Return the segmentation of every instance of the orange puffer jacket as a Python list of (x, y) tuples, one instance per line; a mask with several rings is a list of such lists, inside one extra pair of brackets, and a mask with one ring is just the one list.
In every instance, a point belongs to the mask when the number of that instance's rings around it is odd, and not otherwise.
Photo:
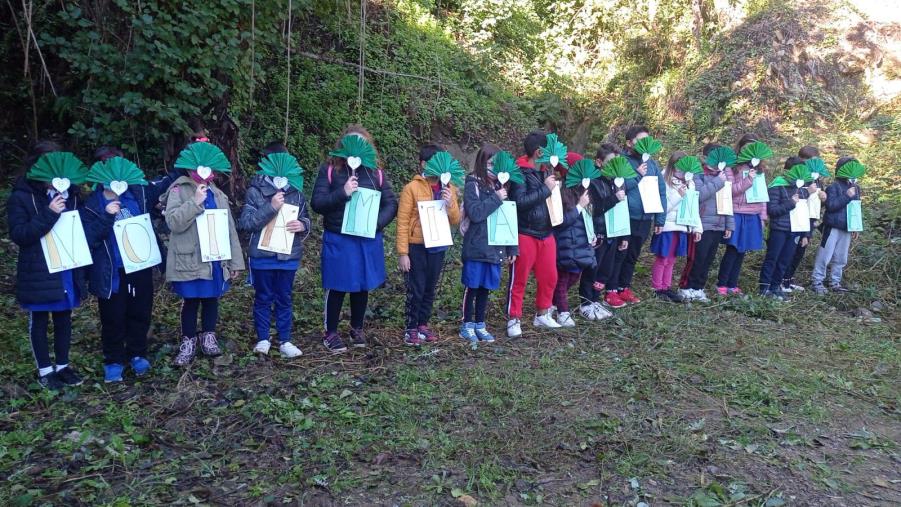
[[(417, 204), (420, 201), (434, 200), (432, 185), (428, 180), (419, 174), (403, 188), (400, 197), (397, 215), (396, 233), (396, 247), (398, 255), (409, 255), (409, 244), (423, 244), (424, 242)], [(452, 197), (450, 205), (447, 210), (450, 225), (458, 225), (461, 219), (461, 213), (458, 201), (458, 190), (453, 184), (449, 185)]]

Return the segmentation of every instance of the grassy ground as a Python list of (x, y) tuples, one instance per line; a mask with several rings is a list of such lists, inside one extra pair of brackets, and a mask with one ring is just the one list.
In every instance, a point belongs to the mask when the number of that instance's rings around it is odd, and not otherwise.
[[(296, 314), (306, 356), (293, 362), (252, 356), (249, 311), (253, 291), (241, 286), (224, 299), (221, 331), (228, 353), (217, 360), (200, 359), (187, 371), (171, 367), (177, 331), (177, 300), (166, 290), (158, 292), (152, 351), (153, 373), (144, 380), (104, 386), (95, 305), (76, 311), (73, 361), (88, 378), (84, 386), (56, 395), (37, 389), (26, 339), (26, 320), (10, 293), (12, 249), (7, 242), (3, 273), (0, 385), (4, 409), (0, 415), (1, 504), (304, 504), (453, 505), (470, 497), (488, 505), (664, 505), (888, 505), (901, 503), (899, 392), (901, 357), (897, 309), (898, 246), (869, 239), (855, 246), (848, 278), (859, 289), (851, 295), (819, 298), (807, 293), (783, 305), (757, 299), (715, 301), (710, 304), (674, 305), (650, 301), (619, 311), (614, 319), (558, 333), (534, 333), (473, 350), (455, 337), (459, 296), (456, 262), (450, 261), (439, 296), (442, 342), (418, 351), (400, 346), (401, 282), (396, 276), (373, 296), (371, 334), (379, 344), (365, 351), (331, 357), (315, 341), (321, 307), (314, 257), (308, 258), (297, 284)], [(760, 257), (748, 259), (744, 284), (749, 287)], [(636, 278), (646, 287), (648, 257)], [(501, 308), (496, 294), (491, 313)]]

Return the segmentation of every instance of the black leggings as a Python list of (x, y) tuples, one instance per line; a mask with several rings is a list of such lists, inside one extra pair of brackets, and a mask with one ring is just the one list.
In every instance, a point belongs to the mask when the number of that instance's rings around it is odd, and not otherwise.
[[(346, 292), (333, 290), (328, 289), (326, 293), (325, 316), (325, 322), (326, 332), (337, 332), (340, 321), (341, 312)], [(355, 329), (363, 329), (365, 314), (368, 303), (368, 291), (350, 292), (351, 327)]]
[(212, 297), (208, 298), (184, 298), (181, 315), (182, 336), (193, 337), (197, 335), (197, 320), (198, 312), (202, 305), (201, 318), (201, 332), (215, 332), (216, 325), (218, 320), (218, 298)]
[(32, 349), (38, 368), (45, 368), (53, 366), (49, 353), (48, 328), (51, 313), (54, 327), (54, 340), (55, 364), (60, 365), (68, 364), (71, 339), (71, 310), (50, 312), (44, 311), (35, 311), (30, 313), (30, 336)]
[(484, 322), (488, 303), (489, 289), (483, 288), (470, 288), (466, 287), (464, 293), (464, 322), (469, 323), (476, 322), (480, 323)]

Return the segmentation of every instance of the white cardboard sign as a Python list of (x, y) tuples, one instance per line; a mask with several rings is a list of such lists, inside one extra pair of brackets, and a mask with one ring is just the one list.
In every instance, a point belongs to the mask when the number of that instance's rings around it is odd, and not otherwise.
[(546, 203), (548, 208), (551, 224), (552, 226), (556, 226), (562, 224), (564, 220), (562, 197), (559, 182), (551, 192), (551, 196), (547, 198)]
[(723, 188), (718, 191), (715, 196), (716, 197), (717, 215), (733, 216), (734, 212), (733, 210), (732, 181), (726, 181)]
[(228, 209), (208, 209), (198, 216), (196, 220), (202, 262), (208, 262), (230, 260), (232, 255), (230, 244)]
[(125, 273), (131, 273), (155, 266), (162, 262), (161, 255), (149, 213), (120, 220), (114, 222), (113, 229)]
[(280, 208), (276, 215), (261, 231), (257, 247), (258, 249), (285, 255), (289, 255), (292, 252), (295, 233), (287, 231), (287, 223), (298, 219), (300, 207), (285, 203)]
[(638, 187), (644, 212), (648, 214), (664, 212), (660, 195), (658, 176), (643, 176), (638, 183)]
[(45, 260), (50, 274), (82, 267), (92, 264), (92, 259), (79, 213), (75, 211), (62, 212), (50, 232), (40, 239)]
[(417, 204), (419, 216), (423, 234), (424, 244), (425, 248), (432, 248), (452, 245), (453, 241), (446, 206), (445, 200), (431, 200), (429, 201), (419, 201)]

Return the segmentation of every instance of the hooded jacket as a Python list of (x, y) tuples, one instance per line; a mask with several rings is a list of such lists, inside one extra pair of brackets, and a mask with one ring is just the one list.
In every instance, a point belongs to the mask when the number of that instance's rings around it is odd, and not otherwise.
[[(424, 176), (416, 175), (403, 189), (400, 196), (397, 214), (396, 235), (396, 247), (398, 255), (409, 255), (409, 244), (424, 244), (422, 225), (420, 221), (417, 203), (423, 201), (436, 200), (431, 183)], [(451, 201), (447, 209), (448, 220), (451, 226), (459, 225), (461, 218), (457, 188), (450, 183)]]
[(568, 271), (580, 271), (586, 269), (593, 269), (597, 266), (595, 252), (589, 241), (582, 213), (575, 207), (564, 211), (564, 222), (554, 228), (554, 235), (556, 239), (557, 251), (557, 264), (559, 268)]
[(595, 231), (599, 237), (604, 237), (606, 232), (605, 217), (605, 213), (614, 207), (619, 201), (615, 194), (616, 190), (611, 179), (603, 177), (592, 179), (588, 189), (592, 207), (592, 213)]
[[(665, 222), (665, 213), (649, 214), (645, 213), (638, 188), (638, 184), (642, 177), (640, 174), (635, 178), (627, 178), (624, 184), (627, 194), (629, 212), (631, 220), (644, 221), (649, 221), (653, 220), (655, 226), (663, 226)], [(658, 189), (663, 209), (667, 210), (666, 191), (663, 172), (657, 162), (652, 158), (646, 162), (647, 171), (645, 176), (658, 176)], [(628, 151), (632, 152), (625, 155), (627, 159), (635, 170), (643, 163), (640, 155), (631, 150)]]
[(725, 181), (720, 178), (717, 171), (711, 170), (705, 165), (704, 170), (704, 174), (699, 175), (695, 175), (694, 180), (698, 191), (700, 195), (699, 200), (699, 210), (703, 228), (704, 231), (719, 231), (734, 230), (734, 216), (730, 215), (720, 215), (717, 213), (716, 198), (716, 193), (720, 191), (725, 185)]
[(258, 249), (261, 232), (278, 213), (271, 205), (271, 200), (278, 190), (261, 175), (256, 175), (251, 181), (245, 196), (245, 203), (237, 225), (238, 230), (250, 232), (248, 248), (248, 256), (254, 258), (276, 258), (281, 261), (288, 260), (300, 260), (303, 254), (304, 242), (311, 232), (311, 221), (306, 200), (302, 192), (290, 185), (284, 193), (284, 203), (300, 207), (297, 219), (304, 224), (304, 231), (295, 234), (291, 253), (287, 255)]
[(791, 231), (791, 227), (790, 212), (796, 207), (796, 203), (791, 197), (797, 194), (800, 199), (806, 199), (808, 195), (806, 188), (799, 188), (793, 186), (781, 186), (771, 187), (768, 189), (769, 201), (766, 205), (769, 219), (770, 230)]
[[(346, 203), (352, 198), (346, 194), (343, 187), (351, 175), (347, 166), (340, 168), (336, 167), (330, 168), (328, 162), (320, 165), (310, 204), (313, 211), (323, 216), (323, 228), (328, 231), (340, 234), (342, 227)], [(359, 187), (374, 190), (381, 192), (380, 202), (376, 229), (381, 232), (396, 216), (398, 205), (397, 197), (393, 190), (386, 171), (370, 169), (361, 165), (357, 170)]]
[(488, 244), (488, 217), (500, 207), (503, 201), (496, 195), (495, 189), (490, 186), (482, 184), (476, 176), (468, 175), (464, 187), (464, 208), (470, 223), (468, 229), (463, 237), (462, 254), (461, 258), (465, 261), (485, 262), (492, 264), (499, 264), (509, 257), (518, 255), (518, 246), (493, 246)]
[(752, 168), (747, 164), (741, 164), (725, 171), (727, 180), (732, 182), (733, 204), (733, 212), (740, 214), (758, 215), (762, 221), (767, 219), (767, 203), (748, 203), (746, 197), (746, 191), (753, 185), (753, 179), (749, 176), (744, 176), (744, 171), (748, 171)]
[(519, 233), (540, 239), (544, 239), (551, 235), (553, 230), (546, 201), (551, 195), (551, 191), (544, 183), (545, 179), (552, 173), (545, 171), (543, 166), (536, 169), (533, 163), (524, 155), (516, 161), (522, 172), (524, 180), (523, 184), (510, 183), (509, 197), (517, 203)]
[[(827, 197), (825, 203), (825, 211), (823, 222), (825, 226), (847, 231), (848, 227), (847, 220), (847, 212), (846, 208), (851, 201), (861, 199), (860, 187), (843, 178), (836, 178), (826, 189)], [(853, 198), (847, 195), (847, 190), (854, 187), (857, 191)]]

